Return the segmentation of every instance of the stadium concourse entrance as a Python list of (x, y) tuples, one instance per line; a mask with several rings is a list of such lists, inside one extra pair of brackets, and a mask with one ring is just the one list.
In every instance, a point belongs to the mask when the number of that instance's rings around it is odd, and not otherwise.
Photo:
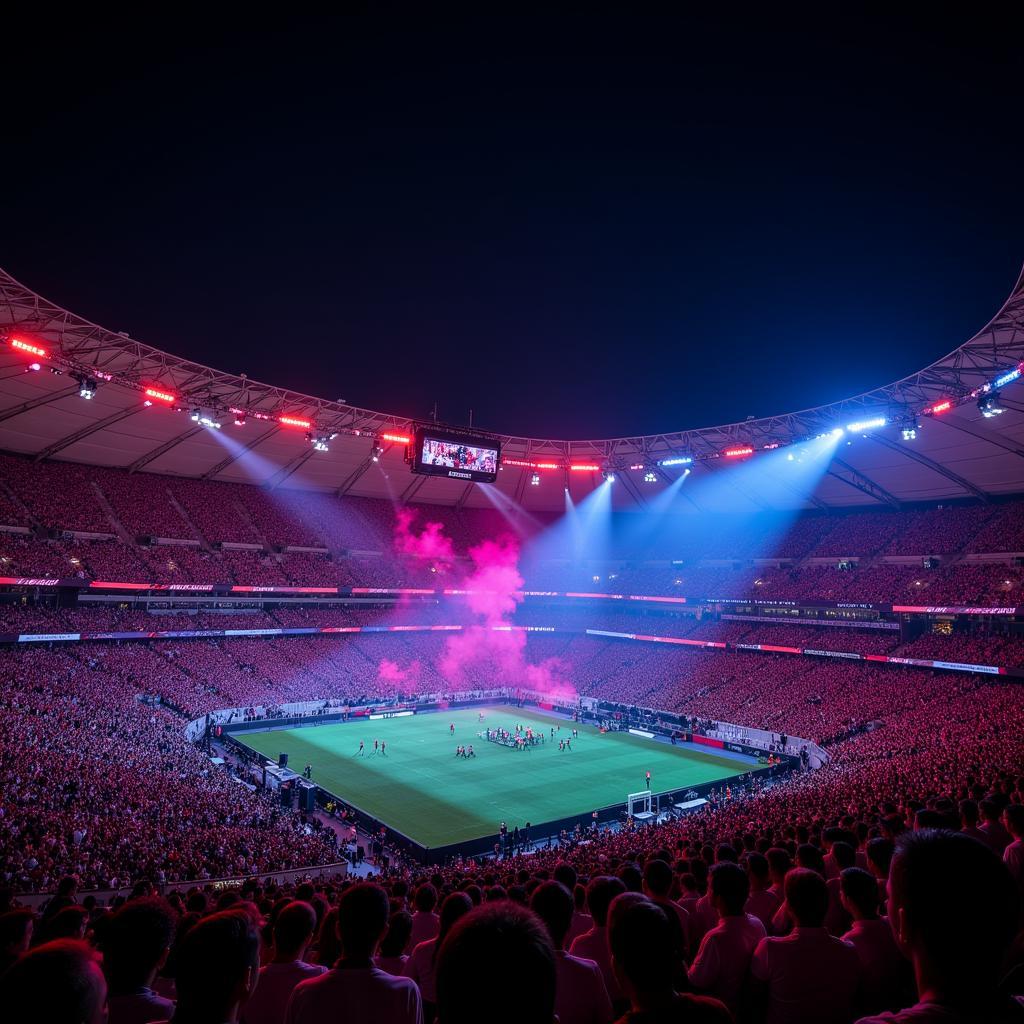
[[(422, 863), (439, 864), (471, 856), (503, 856), (552, 844), (560, 835), (580, 839), (604, 824), (642, 825), (699, 808), (708, 798), (727, 799), (758, 777), (784, 775), (800, 766), (799, 758), (737, 743), (709, 750), (703, 737), (681, 729), (679, 716), (644, 714), (643, 729), (631, 727), (629, 710), (613, 711), (606, 705), (560, 704), (509, 692), (449, 701), (432, 700), (343, 708), (330, 707), (324, 702), (302, 716), (259, 718), (223, 724), (221, 740), (276, 789), (283, 778), (319, 806), (340, 811), (383, 852), (389, 850)], [(283, 773), (278, 762), (288, 753), (291, 769)], [(504, 742), (488, 740), (497, 730)], [(638, 792), (647, 798), (633, 807)], [(517, 730), (525, 742), (514, 741)]]

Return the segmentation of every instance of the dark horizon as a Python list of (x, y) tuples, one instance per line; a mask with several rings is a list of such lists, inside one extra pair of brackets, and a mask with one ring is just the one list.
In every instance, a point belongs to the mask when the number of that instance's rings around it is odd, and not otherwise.
[(75, 313), (180, 356), (279, 386), (415, 418), (427, 417), (436, 400), (441, 419), (520, 435), (571, 439), (669, 432), (816, 406), (888, 384), (945, 355), (985, 325), (1011, 291), (1024, 257), (1019, 189), (1020, 139), (1010, 133), (1019, 107), (1024, 58), (1001, 26), (847, 18), (843, 24), (667, 19), (568, 18), (456, 21), (381, 27), (368, 18), (285, 19), (277, 25), (169, 24), (150, 37), (114, 18), (64, 22), (47, 31), (46, 47), (23, 45), (7, 64), (12, 100), (0, 264), (27, 286)]

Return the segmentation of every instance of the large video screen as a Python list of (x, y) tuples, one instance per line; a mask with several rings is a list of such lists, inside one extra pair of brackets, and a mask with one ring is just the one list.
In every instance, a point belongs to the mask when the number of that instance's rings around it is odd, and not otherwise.
[(498, 471), (500, 455), (500, 443), (495, 439), (450, 434), (421, 427), (416, 433), (416, 443), (413, 467), (415, 472), (430, 475), (436, 475), (478, 482), (494, 482)]

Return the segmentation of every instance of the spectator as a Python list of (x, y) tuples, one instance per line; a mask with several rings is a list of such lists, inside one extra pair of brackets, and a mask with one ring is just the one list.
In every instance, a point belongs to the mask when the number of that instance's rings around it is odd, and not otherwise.
[(403, 910), (397, 910), (390, 915), (387, 931), (380, 944), (379, 953), (375, 959), (376, 966), (394, 976), (403, 976), (405, 967), (409, 957), (403, 952), (408, 946), (413, 924), (414, 916)]
[(1001, 856), (1011, 841), (1011, 837), (1000, 821), (1000, 811), (999, 806), (993, 799), (986, 799), (978, 803), (982, 821), (979, 827), (982, 840), (996, 853)]
[(96, 955), (83, 941), (63, 939), (40, 945), (24, 955), (0, 977), (0, 1002), (5, 1020), (22, 1024), (103, 1024), (106, 1018), (106, 983)]
[(442, 905), (439, 932), (436, 938), (418, 944), (410, 955), (405, 968), (405, 977), (414, 980), (429, 1011), (436, 1001), (435, 978), (437, 955), (448, 932), (458, 919), (473, 909), (472, 899), (464, 892), (450, 893)]
[(83, 905), (65, 906), (51, 917), (45, 927), (45, 941), (51, 941), (61, 939), (81, 939), (85, 938), (89, 923), (89, 912)]
[(570, 946), (577, 936), (590, 929), (592, 922), (589, 915), (584, 911), (585, 901), (585, 891), (581, 891), (577, 883), (578, 874), (575, 868), (566, 860), (556, 865), (553, 875), (554, 880), (560, 882), (573, 895), (574, 903), (574, 910), (571, 924), (565, 939), (565, 945)]
[(25, 954), (31, 946), (36, 914), (28, 908), (17, 908), (0, 915), (0, 975)]
[(490, 1024), (551, 1024), (555, 1022), (556, 975), (555, 958), (548, 935), (534, 914), (510, 902), (486, 905), (467, 914), (451, 929), (440, 951), (437, 970), (437, 1024), (478, 1024), (484, 1019)]
[(591, 879), (587, 887), (587, 906), (593, 923), (591, 928), (573, 941), (569, 951), (573, 956), (596, 962), (601, 970), (607, 993), (617, 1009), (624, 996), (614, 976), (608, 943), (607, 928), (607, 918), (610, 905), (614, 898), (625, 891), (622, 881), (615, 876), (598, 876)]
[(560, 1024), (611, 1024), (613, 1017), (612, 1007), (598, 964), (591, 960), (582, 959), (565, 952), (564, 945), (572, 920), (574, 911), (573, 895), (560, 881), (545, 881), (534, 891), (531, 901), (531, 908), (545, 924), (555, 952), (556, 976), (555, 1011)]
[(958, 833), (942, 830), (922, 830), (901, 836), (892, 864), (889, 883), (890, 920), (897, 943), (913, 964), (919, 1002), (908, 1009), (863, 1019), (859, 1024), (913, 1024), (936, 1021), (964, 1024), (983, 1021), (991, 1024), (1015, 1018), (996, 988), (1002, 960), (1014, 936), (1018, 918), (1018, 897), (1010, 875), (991, 847)]
[(435, 912), (438, 900), (436, 887), (429, 883), (424, 883), (417, 887), (414, 896), (415, 911), (412, 916), (412, 926), (408, 944), (404, 952), (409, 953), (421, 942), (436, 938), (440, 927), (440, 921), (438, 916)]
[(749, 881), (743, 869), (729, 861), (713, 865), (709, 876), (711, 901), (719, 917), (719, 923), (705, 934), (694, 962), (687, 973), (694, 988), (719, 998), (738, 1018), (744, 1000), (746, 984), (754, 951), (767, 934), (762, 921), (744, 911), (749, 896)]
[(770, 1024), (847, 1024), (851, 1020), (858, 991), (860, 965), (854, 947), (828, 934), (824, 926), (829, 897), (825, 879), (815, 871), (805, 868), (795, 868), (786, 875), (784, 909), (795, 927), (787, 936), (765, 938), (758, 945), (752, 960), (751, 973), (767, 1003), (765, 1022)]
[(686, 909), (670, 899), (673, 876), (671, 868), (663, 859), (652, 859), (645, 864), (643, 875), (643, 893), (653, 902), (662, 908), (673, 924), (678, 926), (678, 948), (685, 953), (690, 947), (691, 938), (690, 931), (690, 916)]
[(782, 901), (771, 887), (771, 878), (768, 860), (764, 854), (754, 851), (746, 857), (746, 866), (749, 882), (750, 892), (744, 911), (760, 920), (767, 930)]
[(889, 922), (878, 914), (879, 901), (876, 879), (868, 872), (856, 867), (844, 869), (840, 877), (841, 903), (852, 919), (852, 927), (842, 936), (842, 940), (853, 946), (861, 963), (861, 981), (860, 1006), (868, 1012), (873, 1013), (905, 1006), (913, 992), (913, 980), (910, 965), (895, 942)]
[(174, 1011), (174, 1002), (157, 995), (153, 988), (157, 973), (166, 963), (175, 934), (176, 918), (167, 901), (154, 897), (144, 897), (126, 903), (105, 922), (102, 931), (103, 968), (108, 987), (108, 1006), (109, 1024), (142, 1024), (170, 1019)]
[(313, 937), (317, 922), (315, 910), (309, 903), (295, 900), (289, 903), (279, 911), (273, 926), (273, 960), (260, 969), (256, 988), (244, 1012), (244, 1024), (282, 1024), (290, 995), (299, 983), (326, 973), (326, 967), (305, 962), (304, 955)]
[(322, 1024), (327, 1021), (343, 1024), (423, 1024), (423, 1012), (420, 994), (415, 983), (407, 978), (394, 977), (374, 966), (373, 957), (388, 925), (389, 905), (387, 893), (376, 884), (362, 883), (345, 890), (339, 904), (338, 925), (342, 954), (338, 964), (325, 974), (301, 982), (293, 991), (286, 1013), (287, 1024)]
[(323, 917), (317, 934), (316, 949), (316, 963), (327, 968), (333, 967), (341, 955), (341, 944), (338, 929), (338, 907), (332, 907)]
[(209, 1024), (238, 1020), (257, 984), (259, 968), (260, 948), (259, 936), (251, 916), (244, 908), (217, 912), (196, 924), (183, 939), (178, 952), (176, 971), (177, 1004), (173, 1020), (175, 1024)]
[(1023, 898), (1024, 898), (1024, 804), (1009, 804), (1003, 810), (1003, 823), (1006, 830), (1012, 839), (1003, 852), (1003, 859)]
[(664, 910), (643, 895), (628, 892), (614, 898), (609, 911), (609, 942), (615, 974), (620, 987), (630, 1002), (630, 1010), (620, 1019), (619, 1024), (674, 1024), (680, 1020), (690, 1024), (731, 1024), (732, 1018), (724, 1004), (713, 998), (676, 992), (672, 981), (679, 953), (675, 946), (677, 934)]

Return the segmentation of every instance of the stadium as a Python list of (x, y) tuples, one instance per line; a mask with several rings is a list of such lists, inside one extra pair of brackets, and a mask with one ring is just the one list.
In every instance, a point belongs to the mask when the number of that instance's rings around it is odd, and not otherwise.
[[(1016, 1021), (1024, 989), (1024, 271), (984, 325), (910, 375), (825, 404), (671, 432), (583, 438), (585, 423), (552, 437), (426, 408), (417, 415), (324, 398), (326, 369), (297, 389), (295, 341), (252, 341), (282, 385), (95, 321), (10, 262), (0, 277), (0, 1000), (15, 1020), (138, 1022), (469, 1024), (469, 1020), (586, 1024)], [(472, 401), (499, 362), (521, 383), (524, 421), (540, 409), (545, 358), (575, 386), (574, 359), (524, 342), (522, 353), (482, 344), (480, 364), (455, 374)], [(679, 356), (680, 394), (703, 391), (732, 411), (725, 387), (700, 382), (698, 356)], [(396, 388), (418, 369), (378, 351), (370, 360)], [(766, 388), (791, 371), (765, 353)], [(623, 364), (623, 392), (643, 377)], [(642, 393), (622, 398), (639, 418)]]

